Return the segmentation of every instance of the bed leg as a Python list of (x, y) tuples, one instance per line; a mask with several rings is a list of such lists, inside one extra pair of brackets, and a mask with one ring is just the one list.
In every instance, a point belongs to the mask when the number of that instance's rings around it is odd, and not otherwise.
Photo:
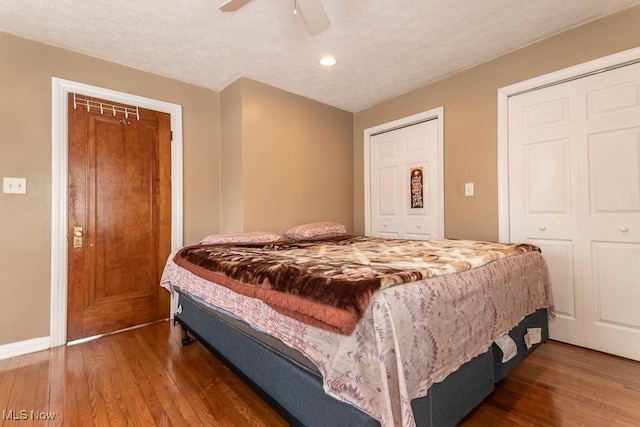
[(190, 337), (186, 328), (183, 328), (185, 327), (181, 325), (182, 329), (182, 337), (181, 342), (183, 346), (189, 345), (189, 344), (193, 343), (193, 342)]

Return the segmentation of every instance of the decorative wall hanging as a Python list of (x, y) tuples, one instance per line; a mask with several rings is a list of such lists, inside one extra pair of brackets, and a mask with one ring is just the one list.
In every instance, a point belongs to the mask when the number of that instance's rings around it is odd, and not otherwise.
[(423, 172), (423, 167), (416, 167), (410, 169), (410, 182), (411, 204), (411, 208), (424, 208), (424, 195)]

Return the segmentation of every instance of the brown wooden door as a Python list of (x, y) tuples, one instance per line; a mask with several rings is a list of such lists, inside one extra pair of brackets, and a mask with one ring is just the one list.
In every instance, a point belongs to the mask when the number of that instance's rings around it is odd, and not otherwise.
[(67, 340), (71, 341), (169, 317), (169, 292), (159, 287), (160, 276), (171, 247), (171, 139), (169, 114), (139, 108), (140, 120), (134, 116), (124, 117), (124, 113), (98, 108), (101, 101), (84, 97), (92, 102), (90, 110), (85, 105), (74, 107), (74, 94), (69, 94), (69, 126), (68, 287)]

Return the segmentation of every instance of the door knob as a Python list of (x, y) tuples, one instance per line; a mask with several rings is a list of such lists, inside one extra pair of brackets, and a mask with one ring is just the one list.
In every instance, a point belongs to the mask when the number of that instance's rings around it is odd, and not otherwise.
[(540, 231), (544, 231), (546, 230), (546, 226), (541, 225), (541, 226), (538, 227)]
[(624, 233), (628, 232), (629, 230), (630, 229), (626, 226), (622, 226), (621, 228), (620, 226), (620, 231)]

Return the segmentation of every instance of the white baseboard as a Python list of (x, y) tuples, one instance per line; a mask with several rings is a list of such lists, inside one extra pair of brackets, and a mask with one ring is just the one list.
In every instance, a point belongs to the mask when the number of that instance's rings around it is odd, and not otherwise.
[(50, 348), (50, 337), (42, 337), (1, 345), (0, 346), (0, 360), (35, 352), (48, 349)]

